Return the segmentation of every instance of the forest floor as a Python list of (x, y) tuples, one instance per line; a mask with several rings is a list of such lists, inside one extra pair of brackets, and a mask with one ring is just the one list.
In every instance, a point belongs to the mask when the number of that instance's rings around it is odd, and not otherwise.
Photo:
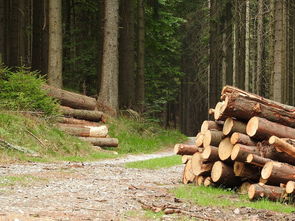
[[(153, 154), (131, 155), (116, 159), (110, 159), (101, 161), (84, 163), (52, 163), (48, 164), (42, 163), (8, 164), (0, 165), (0, 200), (0, 220), (40, 220), (44, 221), (49, 220), (141, 220), (263, 220), (295, 220), (295, 215), (248, 208), (224, 208), (199, 206), (188, 201), (176, 199), (170, 190), (180, 184), (183, 165), (155, 170), (127, 168), (123, 165), (128, 162), (143, 160), (172, 155), (172, 149)], [(143, 209), (162, 210), (166, 209), (158, 215)]]

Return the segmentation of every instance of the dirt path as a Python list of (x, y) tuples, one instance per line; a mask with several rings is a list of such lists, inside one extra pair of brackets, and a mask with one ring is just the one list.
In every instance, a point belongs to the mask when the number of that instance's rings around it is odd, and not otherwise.
[[(123, 158), (86, 163), (59, 163), (55, 164), (33, 163), (13, 165), (0, 165), (0, 174), (4, 177), (13, 176), (22, 178), (18, 181), (24, 185), (20, 185), (0, 185), (0, 220), (116, 220), (143, 220), (139, 216), (142, 207), (149, 205), (157, 206), (168, 205), (172, 208), (182, 209), (189, 214), (194, 214), (200, 220), (285, 220), (286, 216), (282, 214), (277, 214), (269, 212), (262, 212), (259, 214), (254, 210), (247, 208), (243, 208), (238, 211), (234, 211), (225, 209), (221, 210), (207, 207), (199, 207), (186, 202), (178, 201), (166, 191), (180, 183), (180, 177), (183, 167), (182, 165), (169, 168), (156, 170), (128, 169), (124, 167), (124, 163), (128, 162), (172, 155), (172, 150), (148, 155), (127, 156)], [(179, 220), (179, 216), (171, 215), (166, 215), (161, 219), (168, 220)], [(138, 216), (136, 212), (131, 215), (130, 211), (138, 211)]]

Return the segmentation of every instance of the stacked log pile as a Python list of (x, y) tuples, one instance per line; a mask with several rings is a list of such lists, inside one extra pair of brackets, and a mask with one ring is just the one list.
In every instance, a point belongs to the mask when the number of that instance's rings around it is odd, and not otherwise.
[(82, 140), (90, 143), (97, 148), (102, 147), (118, 147), (118, 139), (114, 138), (110, 138), (108, 134), (108, 127), (105, 125), (106, 121), (106, 116), (102, 111), (98, 111), (98, 104), (95, 98), (90, 97), (60, 89), (50, 86), (44, 84), (44, 89), (48, 91), (48, 95), (53, 97), (59, 101), (61, 105), (60, 110), (63, 116), (59, 118), (57, 126), (62, 130), (72, 135), (76, 136)]
[(220, 186), (234, 188), (239, 188), (240, 192), (246, 192), (251, 200), (265, 197), (271, 200), (287, 200), (294, 196), (295, 190), (295, 107), (285, 105), (239, 89), (231, 86), (225, 86), (222, 91), (221, 96), (221, 101), (217, 103), (214, 109), (210, 109), (209, 113), (214, 116), (214, 120), (208, 120), (204, 121), (196, 138), (194, 145), (176, 144), (174, 148), (175, 154), (182, 155), (182, 161), (185, 165), (182, 178), (183, 184), (192, 183), (197, 185), (212, 186)]

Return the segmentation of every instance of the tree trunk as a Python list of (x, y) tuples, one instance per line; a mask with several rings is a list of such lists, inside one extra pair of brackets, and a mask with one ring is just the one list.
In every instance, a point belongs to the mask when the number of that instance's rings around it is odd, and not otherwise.
[(267, 162), (272, 161), (270, 159), (262, 157), (258, 155), (254, 154), (249, 154), (247, 157), (246, 162), (253, 165), (261, 167), (263, 167)]
[(265, 185), (253, 184), (249, 187), (248, 194), (250, 200), (254, 200), (262, 198), (264, 198), (264, 197), (270, 200), (277, 201), (283, 198), (284, 194), (284, 188), (279, 187), (275, 186)]
[(231, 138), (227, 137), (223, 139), (220, 143), (218, 147), (218, 154), (220, 159), (224, 161), (230, 159), (233, 147), (233, 146), (230, 141), (230, 139)]
[(201, 156), (201, 153), (196, 152), (192, 157), (192, 171), (195, 176), (201, 176), (199, 175), (205, 176), (210, 174), (213, 165), (212, 161), (211, 163), (204, 163)]
[(273, 135), (281, 138), (282, 137), (288, 138), (295, 139), (295, 129), (290, 127), (285, 126), (278, 123), (272, 122), (267, 120), (263, 118), (256, 117), (252, 117), (249, 121), (247, 125), (247, 133), (250, 137), (254, 137), (263, 140), (263, 139), (267, 139)]
[(67, 106), (73, 108), (82, 109), (93, 110), (97, 109), (98, 104), (97, 103), (95, 98), (90, 97), (76, 93), (64, 90), (54, 87), (46, 85), (43, 85), (43, 89), (47, 91), (49, 96), (51, 96), (60, 101), (61, 105)]
[(212, 181), (221, 185), (223, 185), (227, 187), (233, 187), (239, 185), (241, 182), (239, 178), (235, 176), (234, 171), (233, 173), (233, 168), (227, 165), (220, 161), (216, 161), (218, 162), (215, 162), (212, 168), (211, 175)]
[(102, 138), (86, 137), (79, 137), (80, 140), (91, 143), (93, 145), (103, 147), (117, 147), (119, 142), (117, 138)]
[(206, 131), (211, 130), (215, 130), (222, 131), (222, 127), (223, 123), (222, 121), (217, 122), (215, 121), (206, 120), (202, 123), (200, 132), (204, 134)]
[(186, 184), (191, 183), (195, 180), (195, 176), (192, 171), (192, 161), (190, 160), (189, 159), (184, 168), (184, 170), (182, 180), (183, 183)]
[(234, 132), (236, 133), (233, 133), (230, 139), (230, 140), (233, 145), (238, 144), (236, 143), (243, 144), (249, 146), (256, 146), (257, 142), (256, 142), (249, 137), (248, 135), (240, 133)]
[(52, 86), (54, 86), (60, 88), (62, 87), (62, 2), (61, 0), (57, 0), (55, 1), (49, 0), (49, 44), (48, 57), (49, 55), (48, 64), (48, 84)]
[(248, 154), (259, 154), (259, 150), (255, 147), (257, 146), (248, 146), (241, 144), (236, 144), (233, 148), (231, 154), (231, 160), (235, 161), (244, 162), (246, 161)]
[(6, 57), (5, 50), (5, 27), (6, 23), (5, 12), (5, 3), (4, 1), (0, 1), (0, 63), (1, 65), (4, 61), (5, 55)]
[(245, 23), (246, 21), (245, 28), (245, 90), (248, 91), (250, 90), (250, 0), (246, 0), (246, 18)]
[(105, 125), (99, 126), (88, 126), (68, 124), (58, 124), (58, 128), (59, 128), (63, 131), (75, 136), (86, 137), (106, 137), (108, 134), (108, 129)]
[(118, 64), (118, 20), (118, 16), (119, 0), (105, 0), (105, 16), (104, 39), (103, 53), (102, 68), (102, 74), (101, 85), (99, 95), (99, 101), (109, 106), (111, 114), (116, 115), (118, 110), (118, 73), (119, 69)]
[(275, 136), (271, 136), (269, 139), (269, 143), (274, 145), (274, 146), (278, 148), (282, 151), (295, 158), (295, 146), (294, 146), (286, 141)]
[(121, 24), (119, 42), (119, 83), (120, 81), (119, 88), (119, 102), (121, 108), (130, 108), (134, 102), (134, 96), (135, 90), (134, 85), (135, 81), (134, 79), (135, 63), (135, 59), (134, 47), (135, 43), (134, 38), (135, 40), (134, 31), (134, 23), (135, 15), (134, 17), (135, 4), (135, 0), (122, 0), (120, 6)]
[(98, 126), (100, 125), (96, 122), (87, 121), (85, 120), (81, 120), (73, 118), (61, 117), (62, 118), (58, 118), (58, 122), (65, 124), (73, 124), (77, 125), (92, 126)]
[(209, 146), (205, 147), (201, 155), (202, 159), (206, 162), (214, 162), (219, 160), (218, 152), (218, 148), (213, 146)]
[(144, 79), (144, 75), (145, 47), (145, 19), (144, 17), (145, 13), (144, 4), (144, 0), (138, 0), (137, 6), (138, 22), (138, 33), (137, 64), (136, 83), (135, 94), (136, 104), (138, 111), (142, 112), (144, 107), (145, 92)]
[(192, 155), (196, 153), (197, 151), (198, 153), (198, 147), (197, 149), (196, 145), (179, 144), (176, 144), (174, 147), (174, 153), (178, 155)]
[(254, 182), (258, 182), (260, 178), (259, 169), (257, 167), (240, 162), (235, 162), (234, 165), (234, 172), (235, 176), (246, 178)]
[(212, 145), (210, 146), (218, 146), (221, 141), (222, 140), (224, 136), (222, 132), (220, 131), (209, 130), (205, 133), (203, 141), (203, 145), (204, 147)]
[(98, 111), (84, 110), (73, 109), (68, 107), (61, 106), (60, 109), (60, 110), (65, 116), (72, 117), (84, 120), (94, 121), (99, 122), (99, 121), (103, 121), (106, 119), (103, 119), (104, 116), (103, 112)]
[(235, 132), (237, 132), (245, 134), (246, 132), (246, 124), (243, 122), (236, 120), (232, 118), (227, 118), (225, 122), (224, 121), (223, 130), (223, 134), (226, 135), (230, 135)]

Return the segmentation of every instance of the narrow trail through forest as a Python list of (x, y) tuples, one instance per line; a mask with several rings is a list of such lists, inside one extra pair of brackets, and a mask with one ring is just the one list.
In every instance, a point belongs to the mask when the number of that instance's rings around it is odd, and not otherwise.
[(264, 211), (259, 211), (248, 208), (240, 208), (238, 212), (231, 209), (223, 209), (197, 206), (189, 202), (177, 199), (168, 190), (180, 184), (181, 178), (179, 175), (183, 169), (183, 165), (155, 170), (125, 168), (123, 163), (173, 155), (171, 149), (154, 154), (136, 155), (132, 155), (116, 159), (112, 159), (94, 162), (80, 163), (30, 163), (22, 164), (0, 165), (0, 174), (4, 177), (20, 177), (19, 183), (15, 185), (0, 185), (0, 220), (96, 220), (147, 220), (147, 218), (142, 218), (143, 208), (156, 207), (163, 208), (163, 206), (178, 211), (176, 214), (164, 215), (161, 220), (179, 220), (181, 216), (190, 215), (200, 220), (293, 220), (295, 216)]

